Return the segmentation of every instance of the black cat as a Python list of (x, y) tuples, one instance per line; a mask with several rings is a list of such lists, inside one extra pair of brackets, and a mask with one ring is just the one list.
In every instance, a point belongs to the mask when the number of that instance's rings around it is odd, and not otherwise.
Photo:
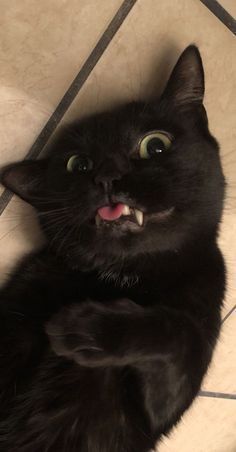
[(206, 113), (202, 103), (204, 92), (204, 76), (200, 54), (195, 46), (189, 46), (180, 57), (160, 99), (152, 102), (135, 102), (78, 122), (63, 131), (51, 149), (47, 158), (13, 164), (3, 169), (1, 179), (3, 184), (35, 207), (47, 244), (40, 252), (34, 253), (23, 260), (1, 292), (0, 368), (0, 451), (5, 452), (146, 452), (154, 448), (157, 441), (175, 425), (198, 393), (202, 379), (208, 367), (220, 328), (220, 313), (225, 287), (225, 272), (223, 259), (216, 242), (223, 204), (225, 184), (220, 162), (217, 142), (209, 132)]

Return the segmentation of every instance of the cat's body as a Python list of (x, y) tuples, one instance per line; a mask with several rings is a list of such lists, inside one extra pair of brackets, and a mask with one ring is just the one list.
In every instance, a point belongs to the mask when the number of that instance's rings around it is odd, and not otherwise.
[[(149, 452), (155, 444), (179, 419), (196, 395), (211, 358), (220, 327), (220, 313), (225, 287), (225, 273), (223, 260), (216, 244), (217, 232), (222, 210), (224, 186), (216, 142), (208, 132), (206, 115), (201, 102), (204, 89), (201, 61), (196, 48), (190, 46), (179, 60), (158, 106), (137, 103), (97, 116), (73, 126), (56, 144), (49, 160), (22, 163), (8, 167), (3, 173), (2, 182), (36, 207), (42, 227), (48, 238), (48, 245), (41, 251), (25, 259), (0, 294), (1, 321), (1, 374), (0, 450), (8, 452)], [(160, 146), (160, 136), (167, 149), (150, 160), (142, 139), (151, 133), (155, 140), (151, 146)], [(124, 206), (129, 206), (133, 214), (119, 215)], [(82, 160), (76, 161), (77, 150), (82, 149)]]

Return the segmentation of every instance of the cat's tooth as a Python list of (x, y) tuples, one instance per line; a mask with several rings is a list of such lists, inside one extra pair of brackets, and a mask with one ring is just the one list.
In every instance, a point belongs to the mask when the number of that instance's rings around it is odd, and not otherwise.
[(130, 213), (130, 209), (128, 205), (124, 205), (123, 211), (122, 214), (123, 215), (127, 216), (130, 215), (131, 211)]
[(101, 218), (99, 214), (97, 214), (95, 218), (96, 225), (99, 226), (101, 222)]
[(143, 212), (137, 209), (134, 209), (135, 216), (138, 224), (140, 225), (138, 226), (142, 226), (143, 224)]

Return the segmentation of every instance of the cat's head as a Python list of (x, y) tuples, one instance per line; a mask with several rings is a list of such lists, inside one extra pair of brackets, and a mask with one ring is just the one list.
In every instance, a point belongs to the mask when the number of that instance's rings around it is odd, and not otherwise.
[(189, 46), (180, 57), (160, 99), (146, 102), (135, 102), (83, 120), (64, 130), (52, 148), (48, 157), (37, 161), (25, 161), (10, 165), (3, 170), (1, 178), (3, 184), (35, 207), (42, 227), (53, 249), (74, 266), (83, 264), (86, 268), (105, 268), (121, 266), (124, 261), (140, 255), (180, 250), (182, 246), (195, 241), (200, 243), (203, 237), (215, 238), (222, 211), (224, 192), (224, 179), (221, 168), (217, 143), (209, 133), (206, 113), (202, 103), (204, 94), (204, 75), (200, 54), (195, 46)]

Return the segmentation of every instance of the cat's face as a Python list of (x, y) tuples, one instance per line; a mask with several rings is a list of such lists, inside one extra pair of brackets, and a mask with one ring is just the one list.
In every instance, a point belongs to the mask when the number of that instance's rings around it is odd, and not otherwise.
[(215, 234), (221, 214), (224, 190), (224, 182), (219, 159), (217, 144), (208, 131), (206, 114), (202, 102), (204, 91), (204, 79), (200, 56), (195, 47), (189, 47), (182, 55), (173, 72), (161, 100), (150, 103), (133, 103), (90, 118), (73, 125), (63, 132), (51, 150), (49, 158), (36, 162), (23, 162), (6, 168), (2, 176), (3, 183), (36, 207), (41, 224), (52, 246), (74, 266), (81, 264), (89, 268), (121, 267), (123, 262), (138, 255), (179, 249), (189, 241), (200, 240), (201, 235)]

